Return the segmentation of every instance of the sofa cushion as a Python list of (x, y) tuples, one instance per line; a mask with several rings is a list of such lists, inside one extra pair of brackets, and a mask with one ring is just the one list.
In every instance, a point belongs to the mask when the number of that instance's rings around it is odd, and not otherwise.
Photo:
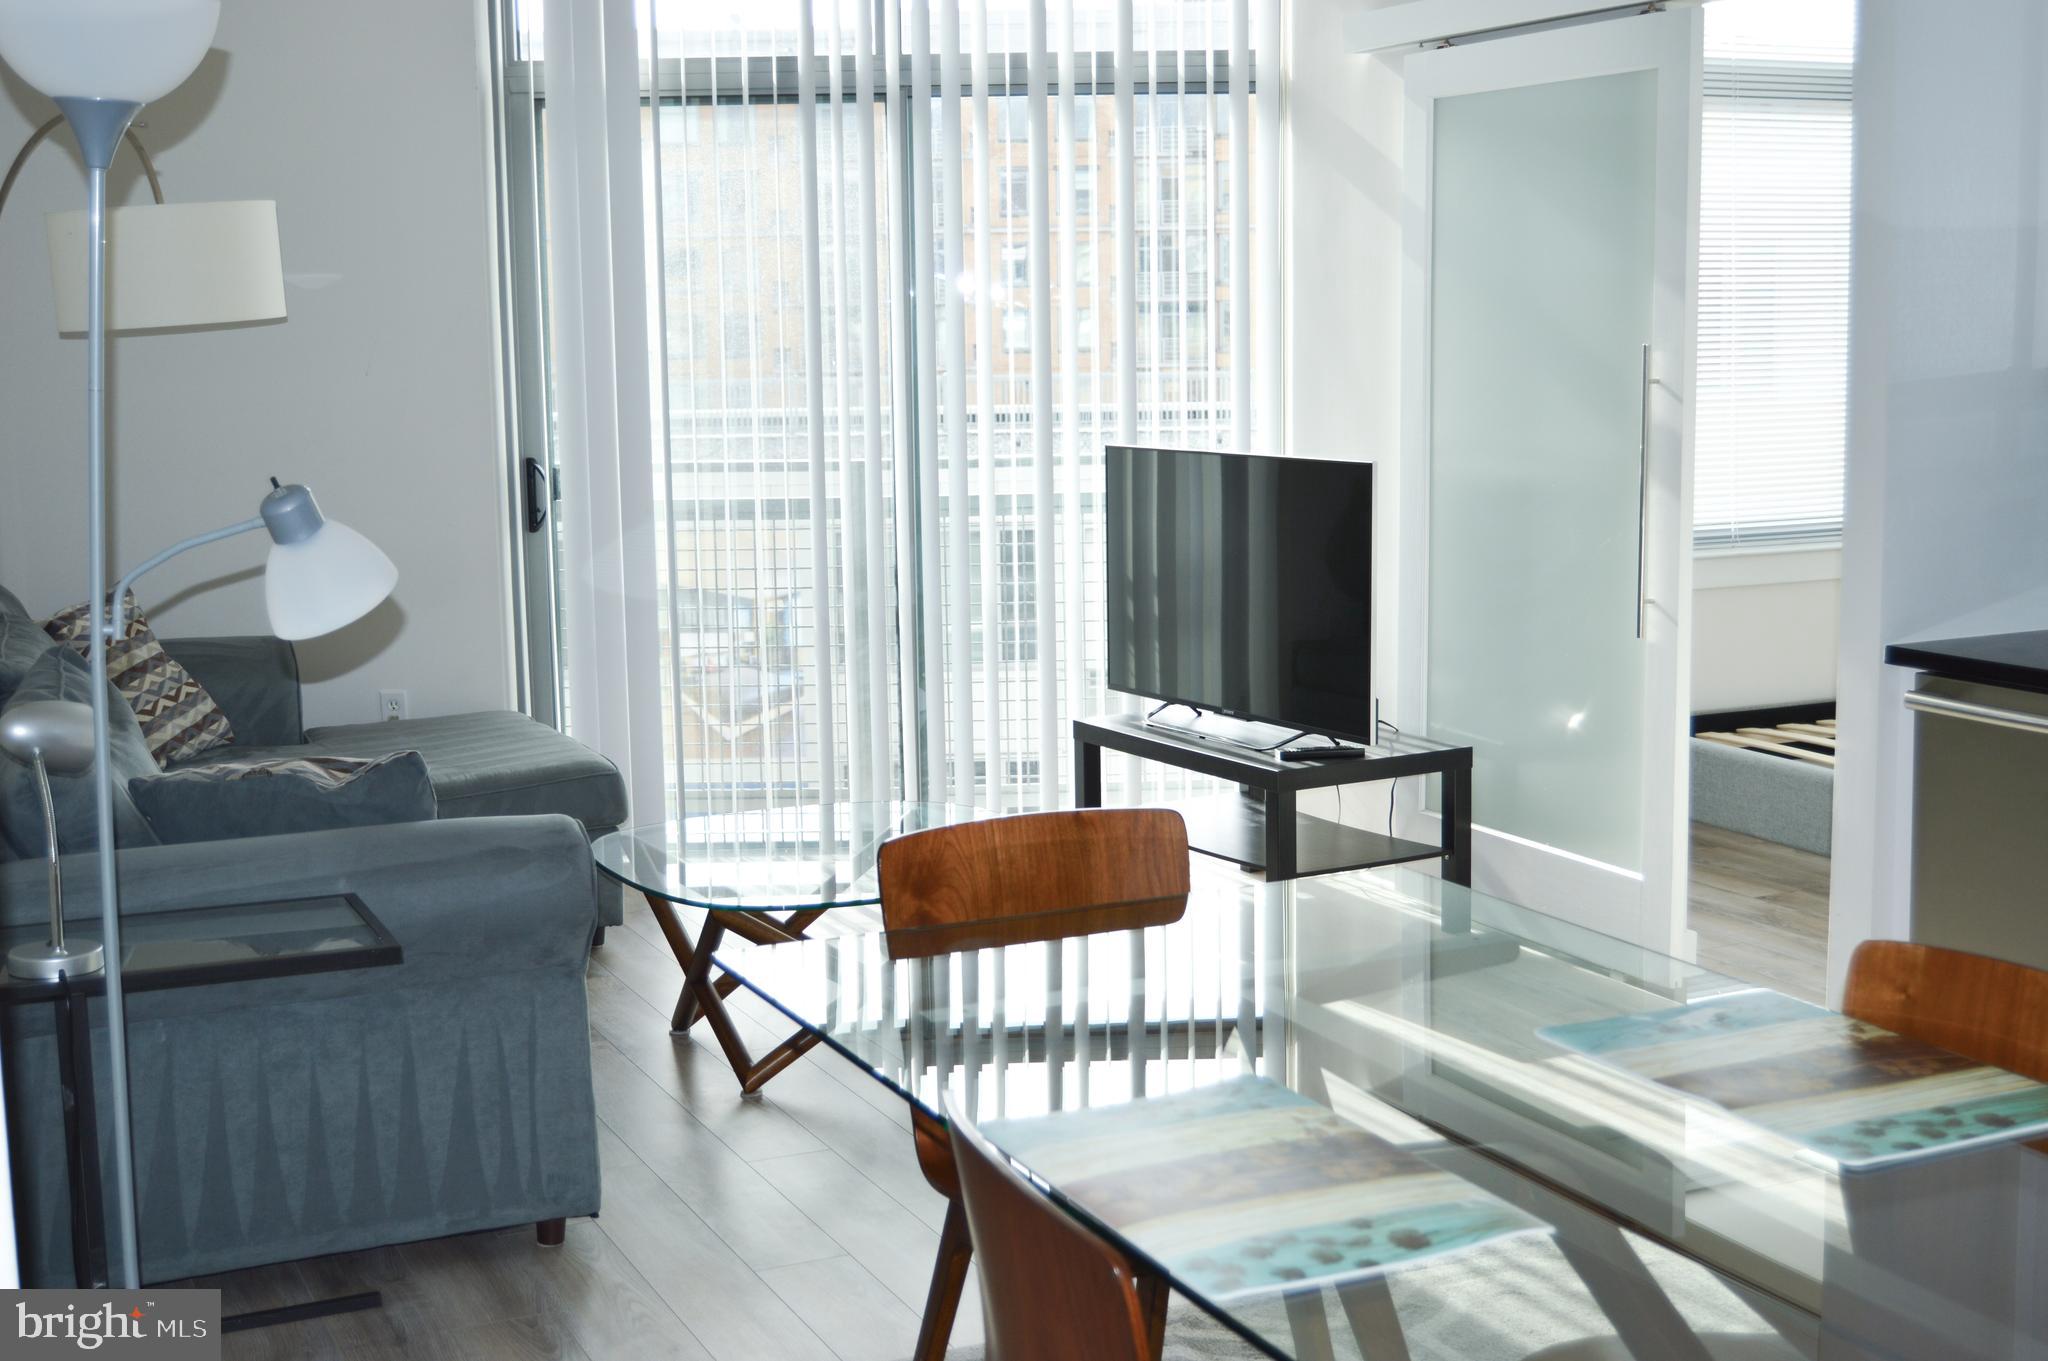
[[(107, 669), (115, 690), (132, 709), (156, 764), (162, 766), (233, 742), (234, 734), (228, 719), (210, 693), (161, 646), (130, 592), (121, 601), (123, 629), (107, 650)], [(91, 628), (88, 606), (82, 603), (57, 613), (43, 624), (45, 631), (83, 656), (89, 655)]]
[[(159, 774), (134, 715), (116, 694), (109, 693), (110, 761), (113, 773), (113, 804), (116, 846), (151, 846), (159, 842), (127, 793), (130, 779)], [(32, 767), (0, 756), (0, 841), (13, 858), (39, 857), (45, 852), (42, 806)], [(65, 699), (89, 704), (92, 691), (89, 664), (66, 647), (51, 646), (29, 669), (9, 702)], [(60, 848), (67, 853), (89, 851), (98, 843), (94, 785), (90, 771), (74, 776), (50, 775)]]
[(16, 597), (0, 587), (0, 707), (8, 702), (30, 668), (54, 643)]
[(307, 744), (323, 753), (351, 756), (376, 756), (407, 749), (418, 751), (426, 761), (442, 818), (562, 812), (579, 820), (592, 834), (616, 828), (626, 817), (626, 790), (615, 765), (576, 741), (516, 711), (476, 713), (310, 729)]
[(253, 760), (239, 756), (132, 781), (130, 794), (160, 840), (167, 844), (435, 820), (436, 800), (423, 759), (414, 751), (370, 759), (303, 753), (287, 759)]
[(297, 744), (303, 740), (299, 670), (294, 644), (274, 637), (244, 636), (170, 639), (161, 639), (164, 650), (212, 694), (234, 729), (236, 745)]

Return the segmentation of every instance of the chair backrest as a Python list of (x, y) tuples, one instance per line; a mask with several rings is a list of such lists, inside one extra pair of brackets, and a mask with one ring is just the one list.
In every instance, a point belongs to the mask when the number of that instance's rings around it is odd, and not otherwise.
[(988, 1361), (1067, 1361), (1084, 1356), (1092, 1361), (1157, 1361), (1165, 1298), (1163, 1282), (1142, 1276), (1127, 1256), (1051, 1203), (990, 1147), (958, 1109), (949, 1105), (950, 1136), (969, 1233), (981, 1276)]
[(1965, 952), (1901, 941), (1867, 941), (1852, 956), (1842, 1009), (1845, 1013), (1878, 1026), (2048, 1083), (2048, 971)]
[(893, 956), (902, 957), (1166, 923), (1180, 918), (1191, 886), (1186, 826), (1178, 812), (1153, 809), (1090, 809), (993, 818), (907, 834), (883, 844), (878, 854), (881, 909)]

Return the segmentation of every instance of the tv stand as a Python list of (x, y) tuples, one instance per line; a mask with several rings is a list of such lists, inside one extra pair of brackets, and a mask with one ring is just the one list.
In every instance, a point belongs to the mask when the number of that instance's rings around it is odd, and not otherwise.
[[(1192, 799), (1175, 806), (1187, 822), (1191, 848), (1263, 873), (1269, 881), (1440, 858), (1444, 879), (1469, 887), (1471, 880), (1471, 750), (1400, 735), (1388, 744), (1364, 748), (1364, 758), (1329, 762), (1291, 762), (1226, 741), (1209, 740), (1138, 716), (1115, 715), (1074, 720), (1078, 807), (1102, 806), (1102, 752), (1106, 749), (1228, 780), (1262, 796), (1254, 802), (1234, 792)], [(1432, 774), (1441, 777), (1441, 844), (1409, 840), (1297, 812), (1298, 795), (1303, 791)]]

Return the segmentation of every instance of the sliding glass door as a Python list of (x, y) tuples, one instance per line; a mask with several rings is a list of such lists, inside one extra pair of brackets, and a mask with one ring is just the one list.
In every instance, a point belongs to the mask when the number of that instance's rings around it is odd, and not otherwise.
[[(663, 0), (600, 0), (632, 11), (641, 221), (612, 225), (613, 259), (629, 235), (644, 252), (652, 440), (643, 473), (621, 449), (619, 488), (653, 502), (652, 610), (621, 613), (658, 638), (660, 732), (632, 731), (636, 762), (659, 757), (671, 813), (774, 805), (819, 797), (919, 795), (1008, 810), (1060, 804), (1072, 778), (1068, 718), (1107, 710), (1101, 447), (1112, 441), (1242, 449), (1278, 435), (1252, 416), (1252, 364), (1279, 341), (1267, 278), (1266, 117), (1254, 85), (1254, 45), (1278, 4), (1167, 0), (815, 0), (745, 13)], [(534, 395), (569, 381), (547, 361), (567, 344), (557, 224), (578, 188), (546, 181), (569, 136), (616, 149), (627, 129), (579, 130), (565, 102), (584, 67), (549, 61), (566, 7), (507, 3), (516, 90), (506, 101), (508, 204), (535, 228), (508, 243), (515, 283), (538, 311), (522, 323), (525, 443), (550, 445), (573, 497), (583, 432)], [(553, 521), (580, 535), (596, 510), (557, 504), (549, 527), (528, 533), (528, 629), (571, 620), (560, 650), (565, 724), (589, 740), (586, 711), (607, 709), (613, 668), (579, 653), (574, 617), (585, 604), (572, 572), (549, 594), (536, 581), (548, 563), (581, 562), (586, 546), (553, 541)], [(603, 111), (623, 107), (622, 41), (606, 26)]]
[(1401, 712), (1432, 737), (1474, 747), (1475, 886), (1669, 951), (1682, 946), (1685, 849), (1684, 743), (1689, 592), (1689, 422), (1700, 23), (1698, 11), (1655, 14), (1417, 54), (1404, 67), (1409, 104), (1408, 379), (1402, 488)]

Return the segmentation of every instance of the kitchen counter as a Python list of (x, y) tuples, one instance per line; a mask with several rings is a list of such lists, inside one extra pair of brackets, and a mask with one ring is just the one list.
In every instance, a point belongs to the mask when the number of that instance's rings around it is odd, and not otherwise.
[(1947, 678), (2048, 693), (2048, 630), (2031, 631), (1891, 645), (1886, 648), (1885, 659), (1888, 664), (1913, 667)]
[(2043, 911), (2042, 884), (2048, 881), (2048, 842), (2040, 833), (2048, 823), (2048, 630), (1891, 645), (1885, 652), (1887, 662), (1919, 669), (1906, 702), (1914, 722), (1911, 940), (2048, 969), (2048, 912)]

